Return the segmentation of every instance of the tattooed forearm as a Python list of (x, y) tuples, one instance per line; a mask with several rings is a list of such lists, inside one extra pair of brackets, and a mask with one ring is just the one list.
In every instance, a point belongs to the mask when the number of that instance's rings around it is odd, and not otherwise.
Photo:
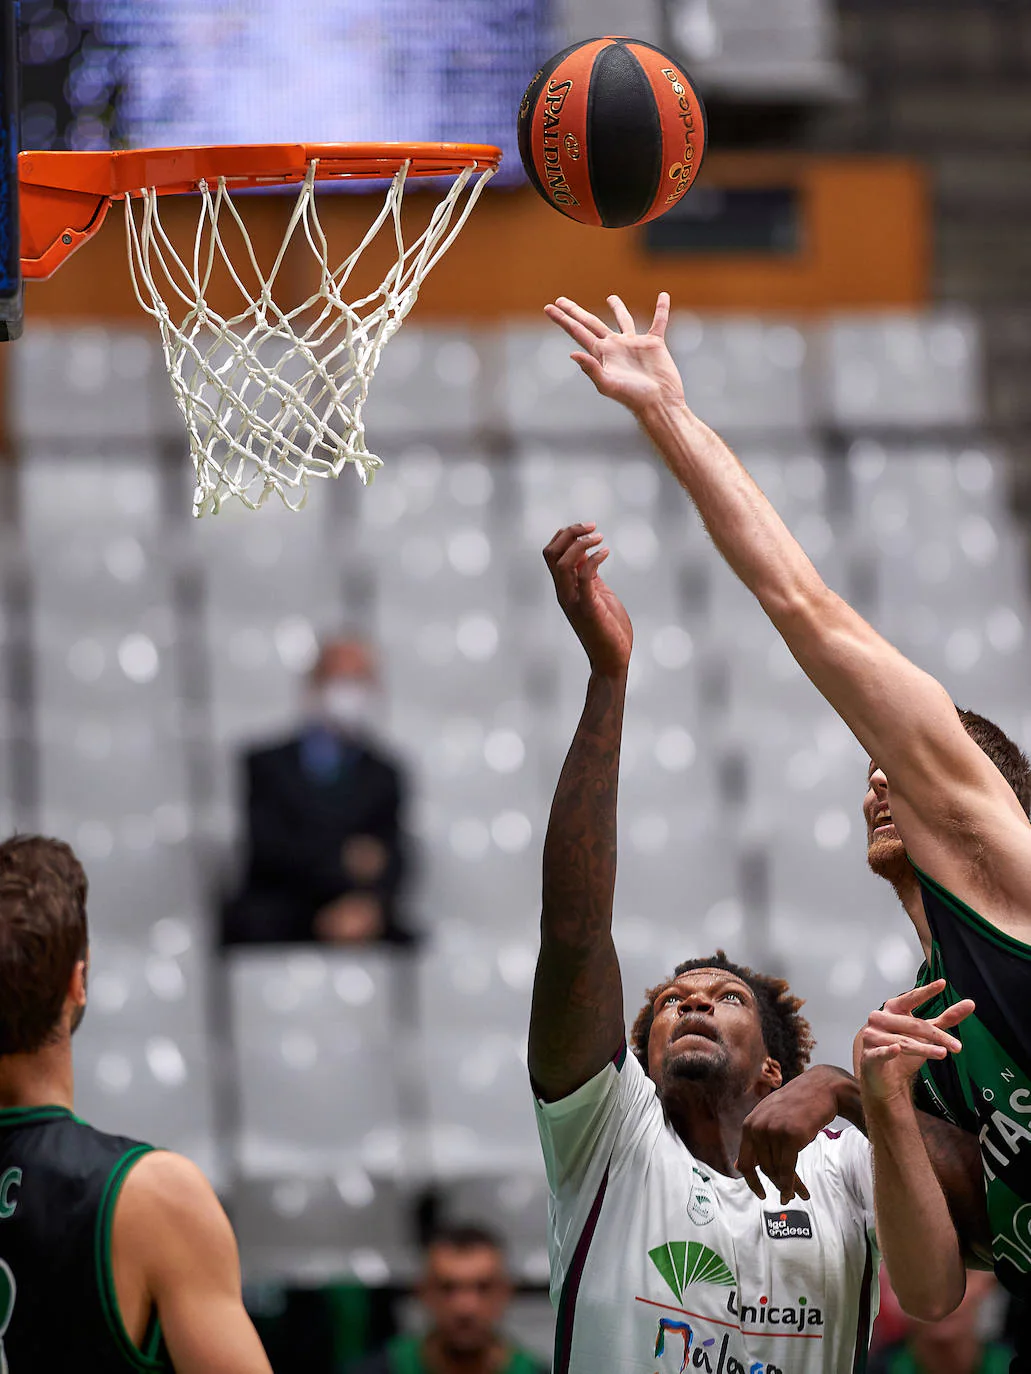
[(544, 850), (542, 940), (589, 950), (610, 927), (616, 868), (616, 816), (618, 775), (625, 683), (591, 675), (584, 711), (561, 773), (552, 805)]
[(623, 1034), (622, 995), (618, 965), (611, 937), (612, 906), (616, 872), (616, 807), (625, 679), (591, 675), (585, 707), (556, 789), (545, 842), (541, 942), (530, 1027), (530, 1070), (538, 1089), (546, 1097), (564, 1096), (596, 1073), (617, 1050)]

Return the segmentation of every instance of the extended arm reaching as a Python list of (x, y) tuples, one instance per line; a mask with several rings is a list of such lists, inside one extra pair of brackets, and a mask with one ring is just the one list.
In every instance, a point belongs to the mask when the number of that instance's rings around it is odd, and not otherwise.
[(624, 1034), (622, 987), (611, 927), (616, 865), (616, 815), (618, 772), (626, 678), (632, 643), (632, 629), (625, 609), (597, 573), (607, 554), (591, 523), (561, 529), (544, 551), (560, 604), (590, 658), (591, 670), (585, 706), (556, 788), (545, 842), (541, 942), (533, 995), (529, 1040), (529, 1069), (536, 1092), (547, 1101), (563, 1098), (594, 1076), (617, 1053)]
[(990, 842), (996, 883), (1015, 900), (1031, 886), (1031, 832), (1017, 800), (999, 772), (966, 733), (947, 693), (934, 679), (906, 660), (823, 582), (815, 568), (746, 471), (720, 438), (692, 413), (685, 402), (681, 379), (664, 341), (670, 298), (661, 294), (649, 333), (637, 334), (630, 314), (617, 296), (609, 299), (619, 326), (618, 333), (565, 297), (546, 311), (580, 346), (573, 358), (601, 392), (633, 410), (674, 475), (691, 496), (717, 548), (759, 601), (810, 679), (844, 719), (866, 750), (889, 773), (895, 817), (912, 858), (948, 885), (969, 887), (969, 852), (956, 841), (957, 829), (969, 838), (970, 850)]

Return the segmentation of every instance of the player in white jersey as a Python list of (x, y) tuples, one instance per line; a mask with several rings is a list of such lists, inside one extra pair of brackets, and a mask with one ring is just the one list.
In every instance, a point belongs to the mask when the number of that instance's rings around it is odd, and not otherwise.
[(626, 610), (598, 573), (606, 554), (592, 524), (561, 529), (544, 552), (561, 605), (587, 652), (591, 668), (585, 708), (556, 790), (545, 846), (542, 929), (530, 1027), (529, 1064), (551, 1191), (552, 1296), (559, 1309), (554, 1374), (685, 1374), (689, 1367), (713, 1374), (796, 1374), (863, 1369), (876, 1300), (877, 1258), (869, 1148), (858, 1131), (824, 1132), (798, 1156), (799, 1199), (788, 1207), (756, 1197), (736, 1167), (743, 1124), (751, 1109), (805, 1068), (812, 1036), (785, 984), (731, 964), (721, 954), (689, 961), (653, 991), (636, 1025), (632, 1051), (626, 1047), (620, 972), (611, 934), (619, 751), (632, 630)]

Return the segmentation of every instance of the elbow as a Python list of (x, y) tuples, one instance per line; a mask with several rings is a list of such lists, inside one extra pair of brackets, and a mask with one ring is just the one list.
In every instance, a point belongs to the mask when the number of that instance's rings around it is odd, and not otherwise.
[(965, 1274), (961, 1271), (954, 1282), (930, 1290), (915, 1292), (904, 1291), (905, 1285), (895, 1287), (901, 1309), (908, 1317), (928, 1323), (941, 1321), (957, 1309), (963, 1299), (965, 1291)]
[(808, 575), (784, 580), (771, 585), (760, 599), (769, 618), (789, 644), (795, 641), (796, 636), (814, 628), (824, 629), (834, 621), (834, 610), (840, 599), (823, 582), (814, 569)]

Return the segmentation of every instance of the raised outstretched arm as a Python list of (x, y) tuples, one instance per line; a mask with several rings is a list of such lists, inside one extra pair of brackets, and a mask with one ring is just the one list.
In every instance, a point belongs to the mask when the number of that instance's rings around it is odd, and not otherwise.
[(564, 1098), (599, 1072), (618, 1051), (624, 1035), (621, 979), (611, 931), (616, 864), (616, 817), (618, 772), (626, 682), (633, 632), (625, 609), (598, 573), (607, 554), (592, 522), (561, 529), (544, 551), (560, 605), (587, 652), (591, 668), (584, 710), (560, 775), (551, 810), (544, 850), (541, 944), (534, 985), (529, 1036), (529, 1070), (536, 1093), (548, 1101)]
[[(1031, 828), (1007, 782), (964, 730), (952, 701), (938, 682), (904, 658), (826, 585), (796, 541), (730, 449), (687, 406), (679, 373), (664, 343), (670, 297), (661, 294), (649, 332), (640, 335), (619, 297), (609, 298), (618, 326), (616, 330), (564, 297), (546, 311), (579, 345), (572, 357), (602, 392), (633, 410), (675, 477), (691, 496), (717, 548), (761, 604), (806, 673), (889, 777), (893, 816), (913, 860), (962, 897), (984, 899), (983, 883), (991, 883), (993, 899), (986, 914), (1016, 936), (1031, 937), (1031, 915), (1025, 897), (1031, 886)], [(987, 846), (992, 856), (991, 873), (970, 861)]]

